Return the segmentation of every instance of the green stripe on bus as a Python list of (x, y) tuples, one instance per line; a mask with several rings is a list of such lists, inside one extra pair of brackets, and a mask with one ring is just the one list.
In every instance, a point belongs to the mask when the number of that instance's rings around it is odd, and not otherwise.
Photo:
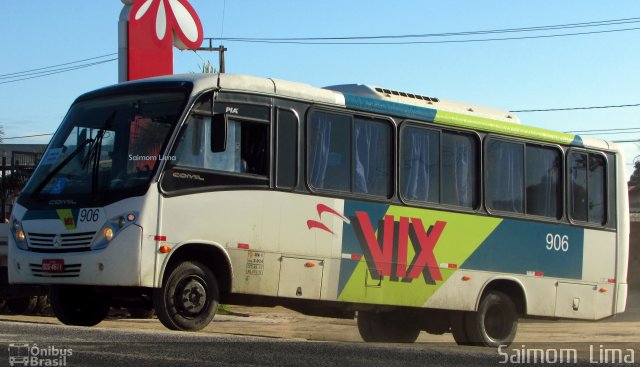
[(499, 121), (486, 118), (470, 116), (446, 111), (438, 110), (434, 121), (437, 123), (476, 130), (484, 132), (495, 133), (510, 136), (566, 145), (576, 145), (580, 141), (575, 135), (558, 132), (512, 123)]

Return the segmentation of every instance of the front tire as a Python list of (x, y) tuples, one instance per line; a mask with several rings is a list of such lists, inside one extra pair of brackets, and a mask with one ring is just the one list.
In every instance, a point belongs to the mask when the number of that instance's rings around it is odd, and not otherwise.
[(503, 293), (498, 291), (491, 291), (484, 296), (480, 302), (477, 312), (466, 313), (465, 322), (466, 329), (470, 342), (474, 345), (478, 345), (491, 347), (508, 346), (513, 342), (517, 331), (518, 323), (518, 316), (516, 308), (510, 297)]
[(159, 319), (164, 326), (172, 330), (195, 331), (201, 330), (211, 322), (215, 315), (219, 302), (219, 289), (215, 276), (207, 266), (195, 261), (188, 261), (179, 264), (167, 271), (162, 288), (155, 290), (153, 297), (154, 308)]
[(97, 292), (93, 288), (89, 287), (57, 286), (51, 286), (49, 297), (52, 309), (58, 320), (67, 325), (84, 326), (93, 326), (98, 324), (105, 318), (110, 308), (110, 297), (105, 294)]
[(418, 337), (421, 330), (417, 324), (397, 312), (382, 312), (378, 313), (370, 311), (358, 311), (357, 320), (358, 329), (362, 338), (366, 342), (379, 342), (402, 343), (414, 343)]

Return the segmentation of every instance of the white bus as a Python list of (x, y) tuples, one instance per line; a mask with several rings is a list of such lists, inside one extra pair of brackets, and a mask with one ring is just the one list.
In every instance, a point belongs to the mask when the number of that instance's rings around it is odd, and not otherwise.
[(321, 89), (298, 83), (236, 75), (190, 75), (164, 77), (120, 84), (83, 95), (74, 102), (12, 212), (9, 261), (10, 283), (51, 285), (51, 304), (58, 319), (69, 325), (94, 325), (102, 321), (111, 305), (154, 308), (162, 324), (173, 330), (200, 330), (211, 322), (219, 303), (269, 306), (280, 305), (311, 315), (356, 319), (364, 341), (413, 342), (421, 331), (438, 334), (451, 332), (457, 343), (495, 346), (512, 343), (521, 317), (597, 320), (623, 312), (626, 304), (629, 222), (624, 158), (615, 144), (520, 125), (517, 117), (508, 112), (365, 85), (344, 85)]

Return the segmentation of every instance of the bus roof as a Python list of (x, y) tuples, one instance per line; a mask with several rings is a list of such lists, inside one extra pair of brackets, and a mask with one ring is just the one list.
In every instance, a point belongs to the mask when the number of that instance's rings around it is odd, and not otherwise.
[(581, 147), (617, 150), (615, 145), (602, 140), (528, 126), (521, 125), (518, 117), (509, 111), (491, 108), (389, 89), (355, 84), (340, 85), (323, 88), (314, 87), (307, 84), (268, 78), (264, 78), (235, 74), (182, 74), (148, 79), (131, 83), (150, 81), (186, 81), (194, 83), (194, 92), (216, 87), (223, 90), (271, 95), (348, 108), (354, 110), (388, 115), (402, 118), (426, 121), (448, 126), (463, 128), (544, 142)]

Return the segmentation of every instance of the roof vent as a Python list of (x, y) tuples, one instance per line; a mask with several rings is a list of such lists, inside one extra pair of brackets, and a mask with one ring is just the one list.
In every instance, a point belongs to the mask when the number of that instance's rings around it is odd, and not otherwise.
[(382, 93), (388, 95), (388, 96), (392, 95), (421, 100), (429, 102), (436, 102), (434, 103), (440, 102), (438, 98), (419, 95), (403, 92), (376, 87), (375, 89), (378, 93)]

